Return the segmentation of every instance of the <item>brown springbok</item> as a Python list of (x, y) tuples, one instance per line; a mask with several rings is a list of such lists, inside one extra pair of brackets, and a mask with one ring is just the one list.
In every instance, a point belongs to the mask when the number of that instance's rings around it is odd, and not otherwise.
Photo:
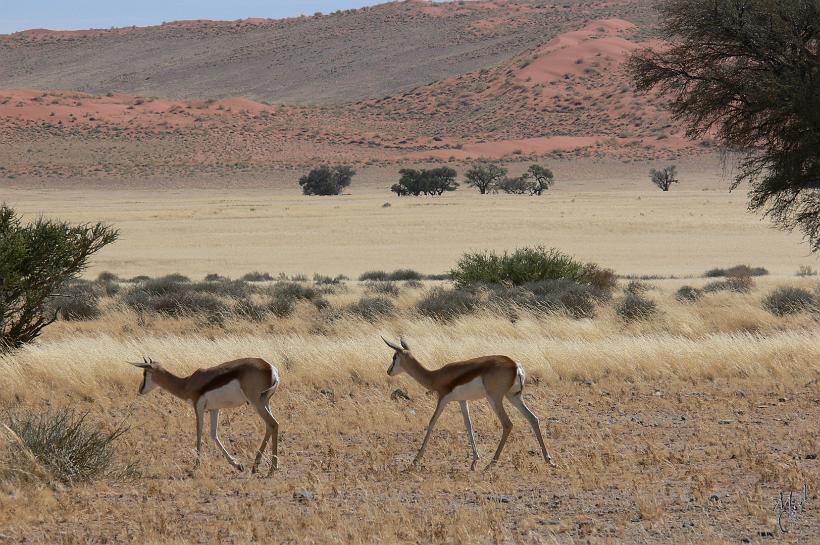
[(269, 401), (280, 383), (278, 368), (260, 358), (242, 358), (204, 369), (199, 369), (187, 377), (179, 377), (164, 369), (159, 363), (144, 357), (142, 363), (128, 362), (143, 369), (143, 380), (139, 390), (140, 395), (146, 394), (157, 386), (184, 400), (191, 400), (196, 414), (197, 458), (194, 468), (199, 467), (205, 411), (210, 412), (211, 437), (232, 466), (242, 472), (245, 467), (229, 454), (219, 438), (217, 429), (220, 409), (237, 407), (245, 403), (251, 404), (266, 424), (266, 433), (255, 459), (251, 472), (256, 473), (268, 441), (272, 438), (271, 466), (268, 476), (278, 467), (278, 422), (270, 412)]
[(382, 337), (385, 343), (395, 351), (388, 373), (392, 377), (404, 371), (429, 391), (435, 391), (438, 397), (437, 404), (422, 444), (413, 462), (414, 466), (422, 458), (436, 422), (446, 405), (452, 401), (459, 401), (473, 457), (471, 469), (475, 468), (480, 457), (476, 445), (467, 401), (486, 397), (502, 425), (502, 436), (489, 467), (498, 461), (513, 425), (503, 406), (503, 399), (509, 400), (529, 422), (541, 448), (545, 460), (551, 467), (555, 465), (545, 446), (538, 419), (527, 407), (522, 397), (525, 379), (524, 371), (516, 362), (506, 356), (496, 355), (449, 363), (436, 370), (428, 370), (412, 355), (409, 346), (402, 337), (399, 346)]

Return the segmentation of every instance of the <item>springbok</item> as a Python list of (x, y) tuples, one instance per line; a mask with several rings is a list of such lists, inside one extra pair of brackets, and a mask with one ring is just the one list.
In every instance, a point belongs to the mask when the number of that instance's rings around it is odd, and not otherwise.
[(268, 442), (272, 438), (271, 466), (268, 476), (278, 467), (278, 422), (270, 412), (269, 401), (280, 383), (278, 368), (260, 358), (242, 358), (205, 369), (199, 369), (187, 377), (179, 377), (166, 370), (159, 363), (144, 357), (142, 363), (128, 362), (143, 369), (143, 380), (138, 392), (142, 396), (158, 386), (179, 398), (192, 401), (196, 415), (197, 457), (194, 469), (199, 466), (205, 412), (210, 411), (211, 437), (232, 466), (240, 471), (244, 471), (244, 466), (228, 453), (219, 438), (217, 429), (220, 409), (237, 407), (247, 402), (253, 406), (266, 424), (266, 433), (255, 459), (251, 472), (256, 473)]
[(467, 401), (486, 397), (502, 425), (502, 436), (489, 467), (498, 461), (513, 425), (503, 406), (504, 398), (508, 399), (529, 422), (541, 448), (545, 460), (551, 467), (555, 465), (545, 446), (538, 419), (527, 407), (522, 397), (525, 379), (524, 371), (516, 362), (506, 356), (496, 355), (449, 363), (436, 370), (428, 370), (412, 355), (409, 346), (402, 337), (399, 346), (382, 337), (385, 343), (395, 351), (387, 375), (394, 376), (404, 371), (429, 391), (435, 391), (438, 397), (436, 406), (421, 447), (413, 462), (414, 466), (422, 458), (436, 422), (446, 405), (452, 401), (459, 401), (473, 457), (471, 469), (474, 470), (480, 457), (476, 445)]

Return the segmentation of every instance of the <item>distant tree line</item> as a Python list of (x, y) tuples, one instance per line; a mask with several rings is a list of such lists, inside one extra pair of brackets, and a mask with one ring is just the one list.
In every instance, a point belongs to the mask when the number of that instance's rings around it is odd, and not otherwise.
[[(548, 168), (537, 164), (531, 164), (527, 171), (516, 177), (509, 176), (507, 169), (494, 162), (481, 162), (473, 164), (465, 173), (464, 178), (467, 186), (475, 188), (482, 194), (503, 192), (513, 194), (540, 196), (554, 184), (554, 173)], [(415, 196), (426, 195), (439, 196), (447, 192), (454, 191), (461, 185), (456, 181), (457, 171), (449, 167), (438, 167), (430, 169), (415, 169), (407, 168), (399, 170), (400, 180), (391, 186), (390, 190), (400, 196)], [(333, 166), (321, 165), (300, 178), (299, 183), (305, 195), (338, 195), (351, 184), (355, 172), (350, 166), (344, 165)]]

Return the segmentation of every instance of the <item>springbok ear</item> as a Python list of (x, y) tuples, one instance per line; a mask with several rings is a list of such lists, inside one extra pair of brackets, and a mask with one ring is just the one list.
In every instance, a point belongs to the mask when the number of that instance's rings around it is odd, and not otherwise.
[(392, 349), (396, 351), (401, 352), (404, 350), (402, 347), (388, 340), (383, 336), (382, 337), (383, 341)]
[(404, 349), (409, 351), (410, 349), (410, 348), (406, 341), (404, 337), (402, 336), (400, 339), (400, 343), (401, 345)]

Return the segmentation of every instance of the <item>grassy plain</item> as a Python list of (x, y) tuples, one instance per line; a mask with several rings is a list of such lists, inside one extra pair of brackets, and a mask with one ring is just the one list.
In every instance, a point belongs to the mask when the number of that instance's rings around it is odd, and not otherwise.
[[(818, 267), (817, 257), (811, 257), (797, 235), (776, 231), (767, 220), (747, 212), (744, 187), (729, 194), (729, 176), (722, 174), (717, 158), (677, 159), (682, 182), (666, 194), (650, 184), (647, 171), (660, 163), (627, 163), (583, 159), (549, 162), (557, 177), (556, 185), (540, 198), (504, 195), (484, 195), (465, 187), (441, 197), (398, 198), (388, 190), (397, 180), (397, 167), (365, 167), (356, 177), (348, 195), (337, 197), (306, 197), (299, 194), (297, 182), (300, 171), (276, 171), (265, 177), (251, 176), (229, 180), (204, 178), (171, 184), (145, 182), (131, 190), (112, 190), (113, 181), (74, 185), (52, 182), (34, 190), (23, 182), (3, 189), (0, 198), (29, 215), (43, 214), (75, 221), (107, 221), (121, 229), (122, 239), (96, 256), (88, 275), (107, 269), (124, 276), (142, 274), (157, 275), (180, 271), (195, 277), (211, 272), (236, 276), (252, 270), (289, 273), (345, 274), (354, 277), (368, 269), (410, 267), (429, 274), (448, 271), (464, 251), (487, 248), (501, 250), (527, 245), (555, 246), (582, 259), (594, 261), (623, 274), (699, 275), (708, 268), (746, 263), (766, 267), (774, 274), (792, 275), (802, 263)], [(508, 165), (513, 175), (526, 168), (527, 163)]]
[[(760, 307), (762, 297), (779, 284), (818, 289), (817, 279), (793, 277), (800, 264), (818, 266), (795, 235), (781, 233), (746, 211), (743, 192), (727, 194), (727, 182), (709, 165), (680, 162), (685, 182), (665, 195), (644, 180), (647, 165), (581, 162), (554, 164), (559, 184), (542, 198), (483, 195), (464, 190), (439, 198), (399, 199), (386, 192), (396, 176), (392, 168), (365, 168), (346, 197), (304, 198), (295, 192), (296, 173), (278, 173), (273, 180), (239, 179), (231, 189), (217, 189), (218, 179), (190, 188), (149, 186), (113, 191), (100, 187), (4, 188), (1, 198), (28, 215), (41, 213), (74, 221), (104, 220), (122, 229), (122, 239), (96, 257), (88, 277), (108, 269), (122, 276), (181, 272), (197, 278), (210, 271), (236, 276), (248, 271), (358, 275), (367, 269), (409, 267), (428, 273), (446, 272), (464, 250), (545, 244), (628, 274), (699, 275), (708, 268), (746, 263), (771, 270), (750, 294), (716, 293), (692, 305), (675, 301), (674, 293), (682, 284), (703, 285), (705, 278), (652, 280), (647, 296), (657, 302), (661, 313), (651, 320), (625, 324), (608, 304), (590, 321), (520, 312), (515, 320), (487, 311), (442, 324), (411, 311), (426, 288), (401, 287), (399, 314), (374, 324), (345, 314), (330, 322), (306, 303), (290, 318), (208, 324), (196, 320), (141, 316), (106, 301), (102, 318), (88, 322), (56, 322), (37, 343), (0, 360), (0, 406), (73, 406), (85, 411), (107, 431), (125, 420), (131, 427), (119, 446), (122, 460), (137, 462), (138, 478), (71, 487), (0, 483), (0, 542), (19, 543), (614, 543), (810, 543), (820, 539), (817, 517), (819, 477), (817, 424), (820, 418), (820, 337), (816, 313), (777, 318)], [(269, 480), (231, 470), (209, 441), (203, 466), (193, 476), (194, 418), (192, 408), (160, 391), (138, 398), (139, 372), (123, 362), (148, 354), (181, 374), (239, 356), (261, 355), (280, 367), (284, 383), (271, 402), (282, 429), (280, 470)], [(448, 361), (491, 353), (507, 353), (527, 369), (526, 399), (540, 420), (558, 469), (546, 468), (524, 420), (512, 414), (515, 427), (500, 465), (489, 471), (469, 472), (469, 450), (458, 410), (449, 407), (440, 421), (422, 467), (407, 471), (435, 402), (406, 376), (387, 378), (390, 353), (378, 335), (407, 335), (420, 359), (433, 367)], [(221, 435), (229, 450), (247, 463), (261, 439), (262, 425), (249, 409), (223, 412)], [(486, 460), (499, 439), (500, 427), (485, 402), (472, 403), (479, 447)], [(778, 530), (776, 501), (781, 491), (799, 490), (806, 483), (811, 493), (803, 511), (783, 519), (787, 534)], [(348, 289), (327, 297), (336, 309), (359, 299), (363, 287), (350, 281)], [(390, 398), (396, 387), (405, 389), (410, 399)]]
[[(193, 320), (141, 316), (108, 303), (100, 320), (54, 324), (40, 342), (0, 360), (0, 403), (9, 406), (73, 406), (88, 411), (105, 431), (126, 420), (131, 427), (118, 448), (123, 459), (137, 463), (139, 477), (121, 482), (101, 482), (71, 488), (0, 484), (0, 535), (8, 543), (216, 543), (722, 543), (811, 542), (818, 538), (816, 494), (820, 481), (816, 424), (820, 416), (820, 341), (815, 314), (778, 318), (760, 308), (760, 298), (774, 286), (786, 283), (816, 289), (816, 279), (762, 278), (751, 294), (717, 293), (691, 305), (673, 299), (682, 280), (656, 280), (647, 294), (662, 310), (656, 319), (625, 325), (607, 305), (590, 321), (520, 312), (515, 321), (486, 311), (444, 325), (413, 313), (412, 306), (426, 288), (401, 287), (400, 314), (375, 324), (347, 315), (328, 323), (312, 306), (303, 303), (292, 317), (258, 322), (233, 321), (217, 326)], [(270, 480), (232, 471), (209, 441), (203, 466), (194, 475), (193, 409), (161, 391), (137, 398), (140, 373), (123, 362), (148, 354), (179, 374), (235, 357), (258, 354), (279, 365), (284, 383), (271, 402), (282, 429), (281, 468)], [(406, 376), (387, 378), (390, 353), (378, 336), (406, 334), (419, 358), (433, 367), (452, 360), (491, 353), (509, 354), (527, 369), (526, 399), (541, 420), (557, 469), (546, 468), (523, 418), (512, 414), (515, 427), (500, 465), (488, 471), (469, 472), (469, 451), (459, 412), (451, 406), (440, 421), (421, 468), (408, 470), (435, 402)], [(262, 426), (251, 410), (223, 411), (221, 435), (229, 450), (248, 463), (261, 439)], [(484, 401), (472, 406), (481, 456), (488, 460), (501, 429)], [(805, 483), (812, 493), (804, 511), (784, 520), (785, 534), (778, 531), (776, 501), (780, 491), (799, 491)], [(362, 288), (354, 283), (327, 299), (340, 309), (359, 297)], [(403, 387), (411, 399), (391, 398), (394, 389)], [(685, 280), (699, 286), (705, 279)]]

